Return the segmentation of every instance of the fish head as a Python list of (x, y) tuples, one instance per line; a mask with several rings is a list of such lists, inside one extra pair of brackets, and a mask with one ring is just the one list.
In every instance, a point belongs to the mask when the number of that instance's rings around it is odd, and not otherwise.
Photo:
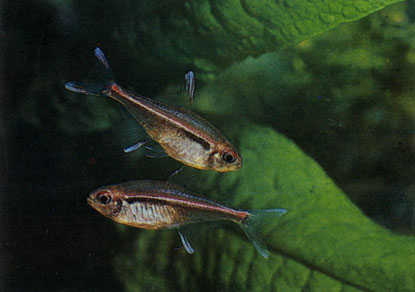
[(243, 163), (241, 154), (236, 150), (236, 148), (231, 145), (227, 146), (218, 147), (217, 151), (213, 151), (209, 158), (209, 163), (212, 169), (219, 172), (225, 172), (234, 171), (242, 167)]
[(87, 199), (88, 204), (97, 211), (103, 215), (109, 218), (113, 219), (121, 212), (122, 206), (122, 201), (117, 191), (107, 187), (103, 187), (92, 191)]

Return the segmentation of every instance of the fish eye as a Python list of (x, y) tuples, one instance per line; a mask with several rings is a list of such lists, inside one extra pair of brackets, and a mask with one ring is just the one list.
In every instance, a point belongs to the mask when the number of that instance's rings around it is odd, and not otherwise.
[(230, 152), (225, 152), (222, 156), (223, 161), (224, 161), (229, 164), (232, 163), (234, 163), (236, 160), (236, 155), (234, 153)]
[(112, 199), (111, 196), (106, 193), (101, 193), (97, 195), (97, 199), (101, 204), (105, 205), (110, 203)]

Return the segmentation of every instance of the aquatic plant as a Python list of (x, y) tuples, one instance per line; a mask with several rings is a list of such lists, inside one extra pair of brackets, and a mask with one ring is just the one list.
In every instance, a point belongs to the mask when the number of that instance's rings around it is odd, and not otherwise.
[[(267, 261), (261, 257), (244, 237), (243, 233), (231, 226), (225, 230), (209, 230), (195, 236), (195, 254), (190, 257), (180, 245), (180, 241), (175, 231), (154, 232), (129, 230), (138, 233), (136, 241), (128, 243), (123, 256), (117, 258), (118, 273), (129, 290), (150, 288), (171, 291), (218, 290), (224, 291), (305, 290), (388, 291), (392, 290), (410, 291), (415, 285), (411, 264), (415, 262), (414, 248), (415, 240), (412, 236), (398, 235), (378, 225), (364, 215), (333, 182), (315, 161), (303, 152), (291, 141), (267, 127), (236, 121), (232, 125), (235, 135), (241, 137), (240, 148), (247, 164), (241, 170), (224, 176), (213, 173), (197, 172), (197, 178), (192, 183), (202, 194), (216, 195), (216, 199), (232, 198), (232, 204), (244, 208), (262, 209), (271, 206), (283, 206), (289, 210), (285, 216), (266, 225), (263, 231), (270, 251), (270, 257)], [(182, 181), (187, 181), (190, 173)]]
[[(198, 93), (197, 105), (201, 110), (222, 121), (223, 127), (233, 134), (232, 140), (240, 139), (240, 147), (246, 162), (245, 167), (238, 172), (221, 176), (213, 174), (188, 171), (182, 178), (182, 183), (188, 183), (188, 176), (193, 177), (192, 186), (198, 186), (200, 193), (216, 195), (216, 199), (232, 198), (232, 204), (244, 208), (266, 208), (273, 205), (282, 206), (290, 211), (286, 218), (270, 223), (264, 231), (268, 242), (272, 247), (274, 257), (267, 262), (256, 256), (253, 249), (247, 250), (248, 243), (241, 234), (215, 230), (200, 234), (196, 254), (192, 258), (176, 248), (180, 247), (176, 234), (167, 232), (162, 233), (140, 232), (136, 242), (131, 247), (138, 246), (138, 250), (121, 257), (118, 262), (119, 274), (128, 288), (153, 287), (169, 290), (213, 290), (219, 288), (224, 291), (242, 290), (261, 291), (265, 289), (282, 290), (304, 289), (309, 290), (411, 290), (415, 285), (408, 263), (413, 263), (415, 259), (412, 255), (415, 242), (411, 236), (395, 234), (372, 221), (362, 213), (315, 162), (291, 141), (271, 128), (284, 129), (278, 122), (282, 122), (293, 136), (305, 138), (305, 134), (292, 134), (293, 128), (302, 131), (313, 131), (312, 126), (318, 125), (310, 143), (304, 145), (311, 152), (326, 151), (312, 148), (321, 146), (315, 138), (331, 136), (333, 131), (342, 130), (343, 125), (332, 125), (340, 115), (346, 112), (341, 106), (353, 104), (344, 99), (354, 97), (344, 93), (333, 103), (334, 95), (310, 86), (320, 75), (312, 75), (305, 67), (304, 61), (300, 59), (286, 59), (284, 54), (275, 53), (261, 56), (257, 59), (250, 58), (229, 68)], [(357, 66), (362, 70), (385, 69), (386, 59), (382, 54), (365, 53), (366, 47), (355, 50), (344, 47), (345, 52), (337, 57), (328, 55), (327, 61), (320, 56), (320, 60), (332, 66), (341, 61), (341, 66)], [(294, 114), (296, 105), (299, 111), (314, 121), (301, 129), (308, 121), (303, 116), (299, 125), (290, 127), (287, 123), (293, 123), (288, 114)], [(316, 119), (316, 112), (307, 114), (307, 110), (323, 112), (324, 120)], [(299, 91), (305, 95), (295, 96), (295, 91)], [(145, 271), (136, 268), (145, 266)], [(368, 85), (361, 80), (362, 87)], [(247, 118), (250, 122), (241, 122)]]
[[(414, 195), (413, 182), (413, 105), (415, 50), (414, 26), (405, 14), (405, 6), (401, 5), (366, 16), (398, 1), (202, 1), (123, 1), (122, 5), (114, 1), (51, 1), (21, 3), (24, 25), (14, 21), (14, 10), (5, 17), (19, 44), (4, 57), (8, 98), (5, 116), (18, 123), (33, 144), (10, 138), (10, 149), (19, 149), (14, 156), (25, 163), (25, 167), (13, 166), (19, 171), (10, 184), (10, 201), (13, 226), (27, 226), (30, 245), (15, 235), (13, 248), (18, 264), (9, 273), (16, 283), (33, 272), (27, 262), (35, 261), (45, 283), (51, 278), (60, 288), (64, 277), (69, 286), (81, 279), (94, 288), (104, 279), (116, 277), (128, 291), (155, 290), (175, 291), (192, 290), (283, 290), (409, 291), (415, 288), (413, 271), (415, 243), (413, 237), (394, 232), (413, 233)], [(151, 231), (120, 227), (91, 212), (85, 202), (87, 192), (100, 185), (136, 179), (166, 179), (175, 167), (173, 160), (148, 160), (140, 154), (126, 155), (122, 153), (118, 134), (122, 118), (113, 102), (104, 98), (86, 98), (66, 92), (63, 86), (68, 80), (80, 80), (96, 73), (92, 51), (98, 44), (106, 51), (120, 83), (140, 93), (175, 104), (176, 84), (182, 84), (183, 74), (190, 69), (196, 72), (197, 84), (194, 110), (215, 123), (241, 150), (246, 165), (235, 173), (215, 174), (186, 169), (174, 178), (176, 182), (207, 196), (241, 209), (286, 208), (290, 211), (280, 220), (267, 224), (263, 234), (271, 253), (268, 261), (261, 258), (238, 228), (229, 226), (204, 231), (194, 237), (195, 255), (185, 254), (175, 231)], [(56, 266), (64, 259), (75, 266), (45, 269), (51, 260), (41, 252), (45, 241), (54, 247)], [(81, 255), (73, 263), (62, 252), (68, 244)], [(50, 238), (49, 229), (61, 236), (62, 245)], [(27, 159), (44, 136), (50, 139), (34, 151), (34, 158)], [(33, 251), (17, 254), (29, 246)], [(39, 200), (47, 204), (39, 209)], [(31, 56), (29, 63), (21, 56)], [(39, 10), (44, 20), (39, 23)]]

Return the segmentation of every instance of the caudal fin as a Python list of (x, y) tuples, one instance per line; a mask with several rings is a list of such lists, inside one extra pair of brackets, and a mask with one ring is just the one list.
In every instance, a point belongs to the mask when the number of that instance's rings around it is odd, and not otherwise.
[(262, 240), (259, 234), (260, 234), (259, 230), (261, 225), (271, 221), (285, 214), (288, 211), (285, 209), (267, 209), (265, 210), (252, 211), (246, 220), (242, 223), (240, 225), (243, 230), (249, 239), (253, 244), (257, 250), (263, 257), (267, 259), (269, 257), (269, 253), (265, 244)]
[(77, 82), (69, 82), (65, 84), (65, 88), (68, 90), (79, 93), (90, 95), (99, 95), (105, 91), (114, 83), (112, 71), (110, 67), (109, 63), (101, 49), (97, 47), (94, 52), (99, 61), (103, 64), (105, 68), (104, 73), (104, 77), (105, 81), (97, 86), (84, 86)]

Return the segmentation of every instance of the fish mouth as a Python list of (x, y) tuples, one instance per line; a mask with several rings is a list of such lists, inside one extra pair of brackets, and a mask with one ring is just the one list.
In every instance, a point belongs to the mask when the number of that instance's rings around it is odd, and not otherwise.
[(229, 167), (229, 166), (225, 168), (213, 169), (216, 171), (221, 173), (232, 172), (237, 170), (241, 167)]
[(88, 196), (90, 197), (86, 197), (88, 198), (86, 199), (88, 204), (92, 207), (94, 207), (94, 202), (91, 196)]
[(86, 197), (88, 198), (86, 199), (89, 206), (93, 208), (95, 210), (99, 211), (100, 209), (99, 204), (97, 204), (97, 203), (92, 196), (88, 196), (90, 197)]
[(233, 165), (228, 165), (219, 170), (216, 171), (220, 172), (230, 172), (235, 171), (239, 169), (243, 166), (242, 161)]

